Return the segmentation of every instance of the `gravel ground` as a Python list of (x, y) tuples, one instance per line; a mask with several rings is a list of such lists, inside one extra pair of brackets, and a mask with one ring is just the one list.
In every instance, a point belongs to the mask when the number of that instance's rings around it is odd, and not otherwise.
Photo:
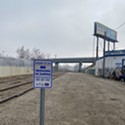
[[(125, 125), (125, 83), (120, 82), (116, 81), (98, 78), (94, 77), (90, 75), (78, 73), (68, 73), (63, 76), (60, 77), (53, 81), (53, 88), (51, 89), (47, 89), (46, 91), (45, 114), (45, 125)], [(0, 125), (39, 125), (39, 89), (36, 89), (18, 98), (8, 102), (0, 105)]]

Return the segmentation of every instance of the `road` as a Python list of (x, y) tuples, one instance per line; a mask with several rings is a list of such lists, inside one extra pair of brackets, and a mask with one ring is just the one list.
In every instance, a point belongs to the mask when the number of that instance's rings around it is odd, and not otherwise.
[[(51, 89), (47, 89), (46, 91), (45, 114), (45, 125), (125, 125), (125, 83), (106, 79), (98, 78), (90, 75), (79, 73), (68, 73), (53, 81), (53, 88)], [(37, 89), (30, 92), (25, 95), (14, 100), (0, 105), (0, 125), (39, 125), (39, 90)]]

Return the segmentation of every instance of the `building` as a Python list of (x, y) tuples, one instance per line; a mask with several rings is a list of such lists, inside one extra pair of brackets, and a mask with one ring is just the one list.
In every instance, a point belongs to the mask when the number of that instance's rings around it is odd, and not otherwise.
[[(120, 70), (125, 68), (125, 50), (115, 50), (111, 51), (106, 51), (105, 54), (105, 64), (104, 68), (105, 66), (104, 74), (105, 74), (104, 76), (106, 77), (110, 77), (114, 70), (118, 69)], [(104, 57), (100, 57), (102, 58), (98, 58), (98, 60), (96, 60), (96, 66), (95, 75), (98, 76), (103, 76), (103, 68)]]

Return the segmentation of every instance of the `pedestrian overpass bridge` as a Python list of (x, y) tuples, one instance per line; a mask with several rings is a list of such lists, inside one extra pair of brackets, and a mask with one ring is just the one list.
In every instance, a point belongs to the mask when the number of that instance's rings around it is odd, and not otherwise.
[(74, 58), (53, 58), (52, 60), (54, 64), (55, 62), (55, 70), (58, 70), (58, 67), (59, 63), (79, 63), (79, 71), (81, 71), (82, 63), (95, 63), (96, 58), (94, 57), (78, 57)]

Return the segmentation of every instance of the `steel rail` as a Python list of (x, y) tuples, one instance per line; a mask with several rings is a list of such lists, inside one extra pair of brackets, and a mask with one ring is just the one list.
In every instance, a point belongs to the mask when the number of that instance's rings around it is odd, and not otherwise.
[[(0, 100), (0, 104), (4, 103), (18, 97), (23, 95), (28, 92), (34, 89), (35, 88), (31, 87), (17, 94), (15, 94), (13, 95)], [(63, 73), (59, 73), (61, 74), (56, 74), (53, 76), (53, 80), (65, 74)]]
[(11, 85), (11, 86), (0, 89), (0, 92), (4, 91), (15, 88), (20, 86), (24, 86), (23, 85), (32, 83), (32, 81), (28, 81), (26, 82), (14, 85)]

